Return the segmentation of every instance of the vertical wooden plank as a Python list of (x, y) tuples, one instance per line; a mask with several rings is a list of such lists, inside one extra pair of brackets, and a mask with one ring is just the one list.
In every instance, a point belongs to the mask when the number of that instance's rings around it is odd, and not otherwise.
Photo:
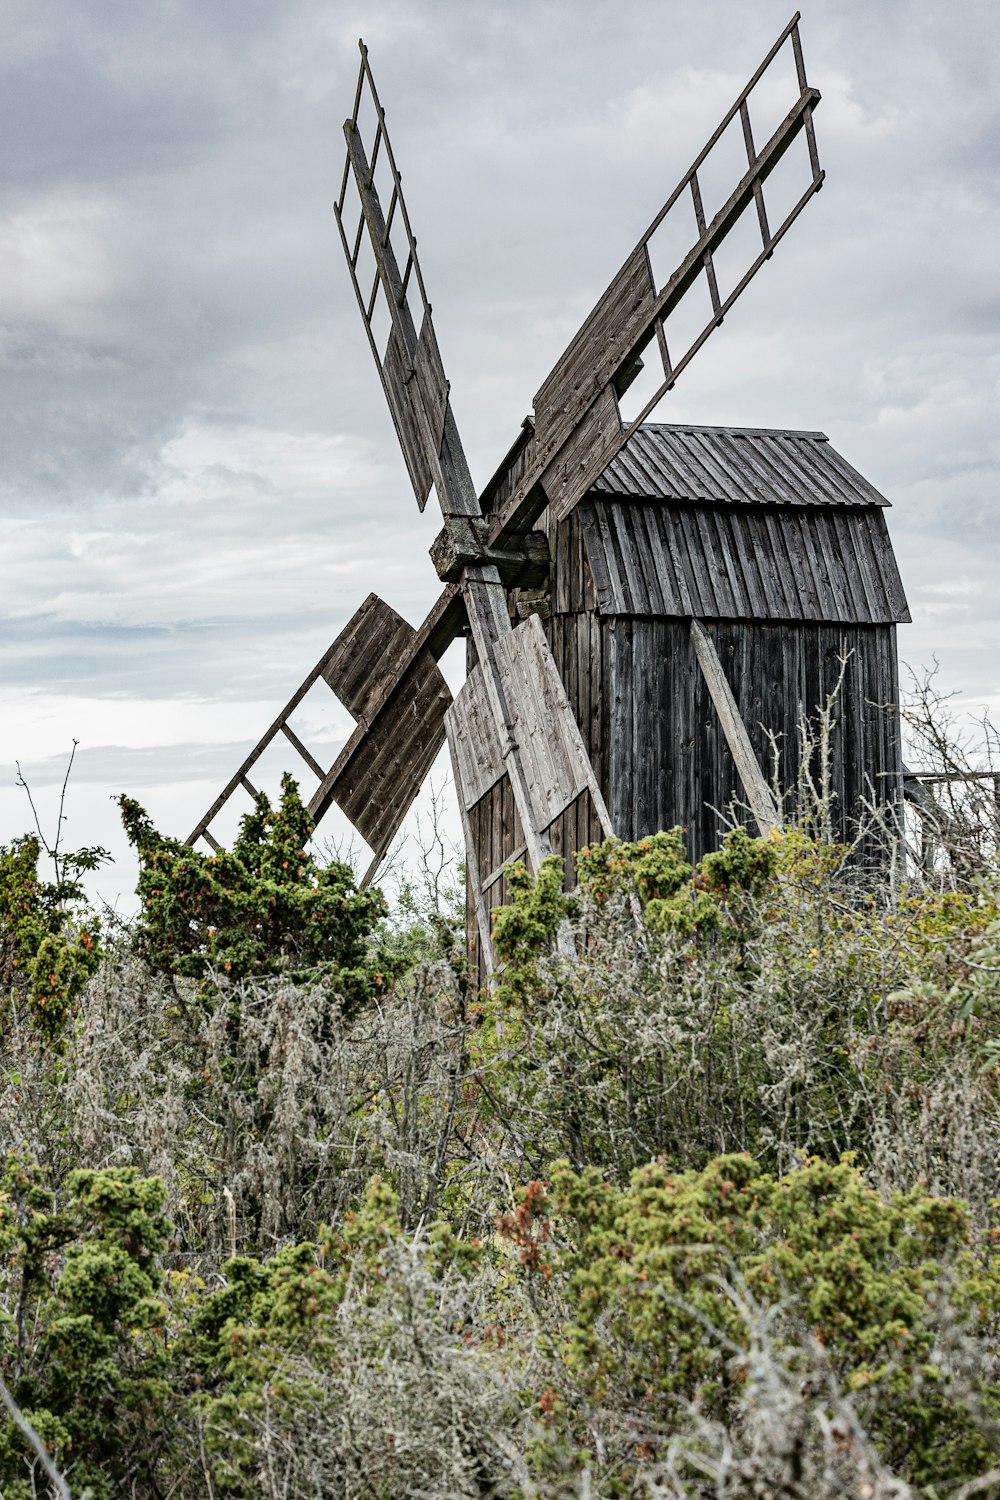
[(488, 976), (492, 974), (494, 968), (491, 941), (491, 926), (483, 892), (473, 833), (473, 825), (469, 813), (469, 790), (464, 781), (462, 752), (451, 733), (448, 737), (454, 779), (462, 822), (464, 839), (471, 856), (467, 862), (468, 893), (471, 897), (471, 907), (478, 935), (479, 950), (477, 968), (484, 963)]
[(565, 563), (566, 543), (565, 524), (554, 526), (554, 543), (551, 547), (552, 557), (552, 569), (550, 577), (550, 586), (553, 612), (560, 614), (569, 608), (566, 596), (566, 574)]
[[(500, 863), (496, 832), (498, 818), (507, 789), (505, 777), (498, 785), (491, 789), (484, 806), (484, 841), (483, 878), (487, 878)], [(494, 884), (489, 890), (488, 900), (491, 908), (497, 904), (497, 888)]]
[(670, 625), (674, 659), (685, 712), (685, 726), (688, 742), (687, 770), (683, 808), (679, 806), (673, 820), (687, 829), (689, 851), (695, 860), (705, 852), (700, 830), (701, 806), (699, 774), (702, 756), (705, 750), (702, 716), (703, 706), (702, 699), (707, 691), (696, 661), (686, 622), (672, 621)]
[(881, 627), (879, 632), (882, 644), (880, 656), (880, 677), (879, 690), (883, 702), (892, 705), (887, 714), (887, 751), (885, 759), (886, 770), (891, 776), (892, 796), (897, 818), (902, 819), (902, 767), (901, 722), (899, 712), (899, 689), (897, 647), (897, 631), (894, 625)]
[[(853, 668), (853, 690), (856, 695), (857, 711), (860, 723), (861, 759), (858, 767), (860, 784), (869, 799), (875, 793), (877, 769), (877, 724), (872, 701), (872, 689), (874, 683), (872, 653), (876, 641), (873, 626), (867, 625), (863, 627), (852, 627), (849, 632), (854, 649)], [(841, 626), (841, 635), (848, 635), (847, 629)]]
[(629, 720), (630, 742), (633, 765), (633, 798), (630, 825), (630, 838), (634, 839), (640, 836), (645, 820), (648, 780), (648, 758), (645, 754), (648, 732), (650, 683), (647, 654), (649, 645), (646, 620), (632, 620), (631, 638), (633, 694), (632, 710)]
[(623, 704), (630, 690), (625, 649), (625, 634), (629, 624), (626, 620), (616, 617), (609, 620), (607, 624), (609, 651), (609, 773), (610, 804), (612, 819), (620, 837), (628, 838), (628, 800), (630, 793), (628, 782), (629, 766), (627, 753), (623, 754), (624, 715)]
[[(591, 617), (583, 611), (581, 598), (581, 613), (575, 617), (573, 633), (575, 656), (575, 675), (579, 708), (578, 719), (596, 777), (600, 782), (600, 773), (595, 763), (595, 705), (601, 688), (596, 673), (591, 642)], [(589, 798), (577, 799), (573, 827), (573, 854), (589, 842), (587, 809)], [(579, 549), (581, 561), (581, 581), (584, 550), (581, 542)]]
[(804, 670), (801, 635), (799, 631), (776, 625), (767, 633), (777, 641), (777, 650), (772, 650), (768, 659), (771, 671), (769, 686), (772, 721), (782, 738), (779, 766), (783, 789), (793, 793), (799, 772), (801, 756), (796, 714), (802, 695), (802, 681)]
[(837, 629), (839, 649), (853, 649), (847, 670), (839, 715), (851, 731), (849, 752), (845, 735), (845, 753), (850, 753), (853, 787), (842, 800), (839, 820), (843, 830), (842, 837), (856, 837), (862, 799), (871, 798), (878, 783), (878, 767), (875, 761), (870, 733), (871, 709), (866, 701), (871, 695), (870, 668), (866, 671), (874, 644), (874, 631), (872, 626), (858, 626), (848, 631), (844, 626)]
[[(466, 922), (466, 950), (470, 981), (475, 988), (482, 984), (479, 977), (480, 963), (478, 930), (476, 922)], [(480, 846), (481, 832), (478, 817), (479, 809), (474, 807), (470, 812), (470, 822), (472, 829), (472, 847), (466, 851), (467, 866), (466, 887), (467, 912), (472, 910), (471, 901), (471, 877), (469, 869), (474, 859), (478, 859), (478, 850)]]
[(671, 707), (668, 679), (671, 663), (666, 659), (663, 649), (663, 634), (659, 620), (652, 620), (648, 623), (652, 708), (652, 722), (649, 751), (651, 784), (647, 796), (647, 816), (645, 832), (654, 833), (663, 828), (663, 817), (661, 788), (672, 781), (676, 773), (673, 750), (666, 721)]

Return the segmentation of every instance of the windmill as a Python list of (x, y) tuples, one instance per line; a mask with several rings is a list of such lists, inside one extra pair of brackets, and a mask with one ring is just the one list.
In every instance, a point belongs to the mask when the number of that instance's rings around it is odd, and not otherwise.
[[(591, 725), (579, 723), (538, 611), (519, 620), (511, 599), (527, 600), (548, 576), (555, 530), (573, 527), (577, 507), (628, 445), (823, 183), (812, 120), (819, 94), (807, 81), (795, 14), (610, 284), (534, 398), (533, 413), (489, 487), (477, 496), (456, 423), (400, 177), (364, 43), (352, 114), (345, 124), (346, 157), (336, 217), (359, 308), (420, 511), (434, 489), (444, 524), (430, 551), (444, 591), (416, 630), (372, 593), (276, 718), (189, 837), (218, 847), (211, 823), (238, 789), (257, 795), (250, 774), (263, 751), (281, 734), (318, 780), (308, 808), (317, 822), (335, 801), (372, 849), (371, 879), (447, 737), (467, 845), (471, 903), (480, 953), (490, 966), (490, 892), (497, 889), (497, 872), (484, 869), (483, 834), (473, 824), (490, 798), (503, 808), (499, 855), (522, 854), (533, 871), (556, 844), (566, 845), (566, 816), (576, 808), (581, 834), (616, 832), (591, 751)], [(778, 814), (710, 632), (691, 613), (686, 623), (691, 645), (758, 827), (772, 827)], [(322, 679), (355, 718), (356, 728), (331, 767), (321, 765), (288, 722), (307, 692)], [(712, 217), (707, 216), (699, 175), (729, 128), (740, 131), (747, 164)], [(779, 124), (761, 145), (755, 141), (752, 110), (773, 63), (790, 49), (796, 81)], [(797, 138), (804, 136), (807, 166), (799, 194), (777, 225), (770, 222), (765, 187)], [(749, 217), (758, 240), (730, 287), (721, 289), (716, 264), (720, 247)], [(468, 680), (453, 700), (436, 663), (451, 642), (464, 633), (470, 638)], [(681, 208), (690, 216), (684, 250), (658, 275), (658, 231)], [(662, 378), (631, 421), (622, 416), (622, 400), (648, 360), (660, 360)], [(708, 317), (677, 343), (674, 316), (695, 284), (707, 289)], [(360, 124), (363, 103), (375, 122), (368, 140)], [(374, 276), (362, 279), (362, 250), (372, 258)]]

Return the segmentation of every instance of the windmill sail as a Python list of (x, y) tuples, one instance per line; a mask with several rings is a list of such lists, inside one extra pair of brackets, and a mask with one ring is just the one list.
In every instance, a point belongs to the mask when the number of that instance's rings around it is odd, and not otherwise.
[[(756, 274), (823, 182), (812, 116), (821, 96), (807, 82), (796, 12), (661, 209), (533, 399), (536, 447), (531, 467), (490, 527), (490, 540), (496, 542), (509, 527), (525, 524), (525, 499), (550, 506), (557, 520), (566, 516), (674, 383)], [(732, 123), (740, 120), (748, 166), (709, 223), (705, 218), (699, 174)], [(792, 50), (798, 93), (778, 127), (758, 151), (754, 141), (752, 112), (756, 93), (785, 47)], [(806, 137), (807, 169), (801, 192), (776, 228), (769, 224), (765, 187), (772, 173), (800, 135)], [(714, 256), (746, 211), (755, 207), (761, 243), (724, 299), (720, 294)], [(668, 214), (686, 199), (691, 199), (690, 246), (658, 282), (649, 249)], [(663, 370), (663, 379), (633, 421), (622, 421), (619, 402), (642, 355), (655, 342)], [(710, 316), (678, 350), (669, 349), (669, 318), (701, 276), (706, 279)]]
[[(279, 734), (286, 739), (317, 784), (306, 804), (317, 824), (335, 800), (375, 852), (366, 880), (370, 879), (423, 783), (445, 739), (444, 716), (453, 698), (435, 662), (461, 627), (464, 612), (455, 589), (447, 589), (420, 629), (415, 630), (375, 594), (371, 594), (287, 703), (187, 839), (192, 846), (200, 838), (218, 849), (211, 825), (234, 794), (257, 795), (251, 776), (256, 763)], [(322, 764), (289, 723), (310, 689), (322, 680), (354, 717), (357, 727), (330, 767)]]
[[(364, 42), (353, 113), (344, 126), (347, 148), (340, 193), (334, 211), (362, 319), (379, 372), (420, 511), (424, 510), (432, 485), (437, 489), (445, 515), (478, 515), (474, 490), (450, 410), (449, 392), (400, 179)], [(370, 104), (376, 122), (370, 149), (362, 137), (360, 118), (363, 101)], [(375, 180), (380, 161), (385, 160), (390, 193), (388, 207), (384, 210)], [(374, 274), (370, 282), (362, 279), (362, 251), (369, 246)], [(417, 317), (411, 305), (411, 290), (416, 287)]]
[[(546, 830), (563, 805), (552, 811), (553, 798), (545, 794), (554, 761), (542, 751), (550, 741), (561, 751), (561, 763), (575, 794), (590, 788), (607, 831), (612, 831), (595, 776), (564, 691), (553, 690), (559, 676), (542, 633), (513, 632), (497, 560), (481, 543), (482, 514), (457, 429), (401, 185), (364, 43), (353, 114), (345, 124), (347, 154), (336, 216), (358, 303), (398, 433), (418, 505), (423, 509), (431, 486), (436, 490), (448, 537), (456, 539), (456, 547), (439, 549), (440, 567), (459, 582), (477, 655), (477, 707), (492, 723), (492, 733), (480, 738), (479, 757), (489, 756), (492, 780), (509, 777), (531, 867), (536, 869), (549, 850)], [(460, 769), (466, 722), (460, 710), (446, 722), (464, 814), (469, 809), (467, 779)], [(346, 798), (338, 788), (331, 793), (359, 828), (372, 814), (362, 794)], [(377, 801), (379, 832), (396, 818), (397, 808), (387, 808), (379, 784), (363, 783)], [(380, 156), (386, 161), (389, 202), (384, 210), (375, 178)], [(363, 101), (371, 107), (375, 123), (370, 145), (362, 139), (360, 121)], [(361, 281), (358, 269), (366, 242), (375, 267), (370, 287)], [(361, 757), (364, 765), (386, 748), (369, 733)], [(348, 221), (349, 189), (353, 183), (357, 225)], [(384, 345), (375, 330), (380, 309), (389, 313), (382, 322)], [(420, 332), (409, 295), (416, 286)], [(398, 255), (392, 232), (396, 225), (401, 242)]]

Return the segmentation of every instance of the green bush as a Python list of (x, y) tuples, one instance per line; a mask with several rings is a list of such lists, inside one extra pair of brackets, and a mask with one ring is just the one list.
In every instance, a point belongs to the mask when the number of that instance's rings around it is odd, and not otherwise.
[(181, 842), (159, 834), (141, 805), (123, 795), (119, 800), (126, 832), (139, 857), (141, 913), (137, 935), (140, 950), (153, 970), (196, 979), (214, 973), (235, 978), (286, 972), (295, 978), (323, 979), (339, 991), (349, 1012), (387, 984), (388, 975), (369, 950), (371, 937), (387, 910), (378, 890), (358, 891), (350, 867), (337, 861), (322, 866), (306, 848), (313, 825), (290, 775), (283, 776), (281, 804), (273, 810), (265, 794), (257, 794), (254, 812), (244, 817), (232, 850), (202, 855)]
[[(964, 1321), (984, 1350), (993, 1347), (1000, 1329), (1000, 1265), (992, 1253), (974, 1254), (969, 1248), (967, 1210), (957, 1201), (931, 1197), (918, 1188), (883, 1201), (853, 1164), (810, 1160), (780, 1179), (763, 1172), (748, 1156), (727, 1156), (698, 1171), (675, 1172), (654, 1163), (635, 1171), (627, 1188), (616, 1188), (592, 1168), (577, 1173), (565, 1162), (553, 1166), (549, 1188), (523, 1195), (531, 1210), (518, 1227), (518, 1243), (546, 1247), (541, 1258), (522, 1248), (521, 1259), (536, 1274), (567, 1279), (564, 1307), (576, 1309), (556, 1333), (574, 1384), (594, 1400), (642, 1410), (648, 1429), (671, 1430), (679, 1403), (697, 1403), (704, 1412), (731, 1418), (746, 1376), (750, 1344), (739, 1292), (760, 1306), (780, 1305), (784, 1330), (801, 1348), (815, 1340), (844, 1390), (864, 1394), (859, 1406), (887, 1464), (918, 1485), (954, 1484), (990, 1464), (990, 1446), (967, 1403), (957, 1402), (937, 1346), (950, 1312)], [(994, 1425), (1000, 1418), (1000, 1396), (985, 1360), (971, 1391), (974, 1407)]]
[(37, 836), (27, 835), (0, 849), (0, 985), (4, 990), (19, 989), (27, 995), (36, 1027), (49, 1040), (58, 1036), (88, 977), (95, 971), (101, 956), (100, 923), (86, 908), (80, 874), (98, 867), (109, 856), (100, 848), (84, 849), (61, 857), (58, 878), (52, 882), (44, 881), (37, 870), (42, 846)]
[[(159, 1181), (140, 1178), (133, 1168), (73, 1171), (56, 1193), (36, 1166), (13, 1159), (6, 1162), (0, 1181), (0, 1330), (0, 1371), (16, 1402), (38, 1431), (56, 1463), (80, 1491), (87, 1487), (96, 1498), (150, 1487), (156, 1453), (169, 1426), (171, 1398), (163, 1330), (165, 1307), (157, 1295), (163, 1276), (159, 1260), (169, 1228), (162, 1214), (164, 1192)], [(27, 1500), (35, 1495), (30, 1451), (10, 1426), (0, 1437), (0, 1489), (11, 1500)]]

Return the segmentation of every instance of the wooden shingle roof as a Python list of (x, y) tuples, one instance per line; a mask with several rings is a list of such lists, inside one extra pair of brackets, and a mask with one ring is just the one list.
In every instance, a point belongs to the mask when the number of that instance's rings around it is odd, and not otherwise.
[(834, 449), (822, 432), (746, 429), (647, 423), (639, 428), (593, 486), (591, 493), (677, 501), (716, 502), (738, 505), (780, 505), (837, 507), (888, 506), (889, 502)]

